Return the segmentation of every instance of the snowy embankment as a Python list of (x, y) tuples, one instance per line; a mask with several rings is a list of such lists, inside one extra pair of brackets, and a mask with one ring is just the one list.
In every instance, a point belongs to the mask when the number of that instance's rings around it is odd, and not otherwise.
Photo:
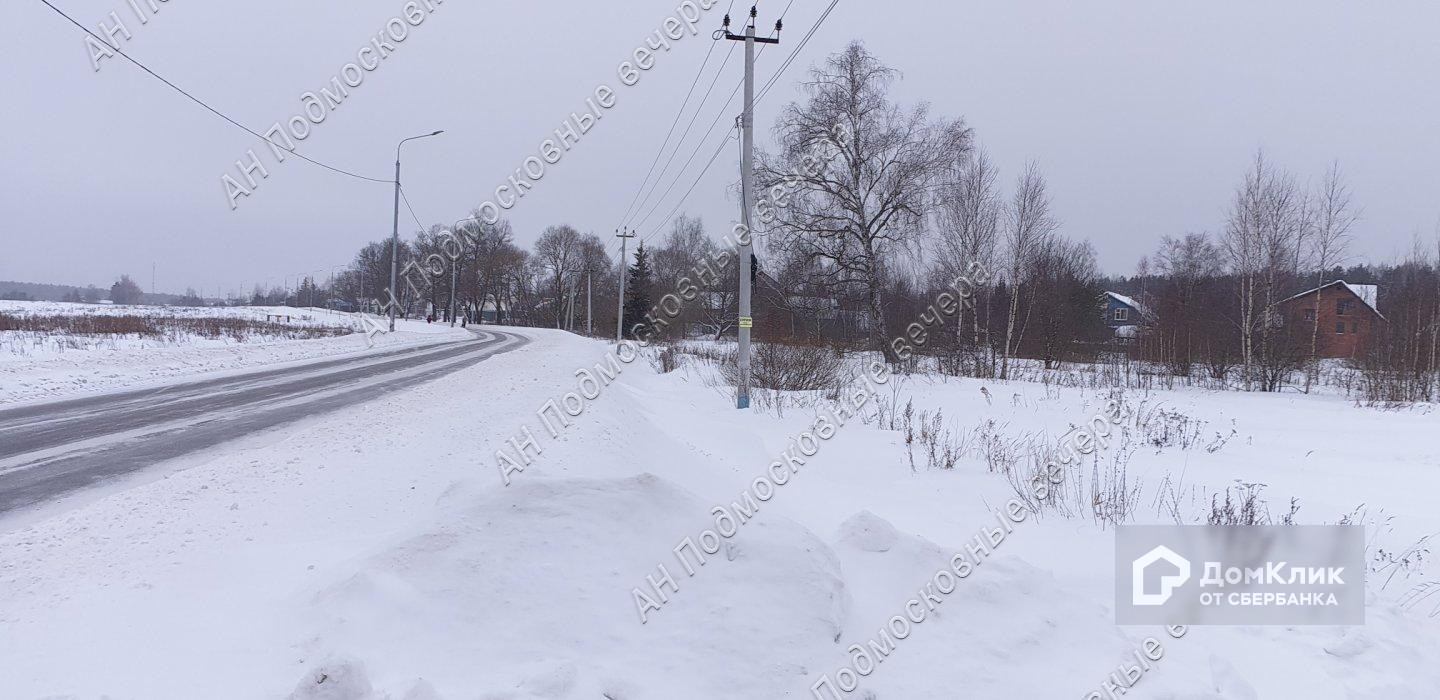
[(0, 406), (65, 398), (86, 394), (142, 388), (184, 380), (267, 367), (282, 367), (322, 358), (335, 358), (471, 337), (466, 331), (443, 324), (428, 324), (421, 320), (398, 320), (396, 333), (373, 333), (369, 341), (358, 315), (313, 308), (271, 307), (178, 307), (122, 306), (42, 302), (0, 301), (0, 313), (16, 316), (127, 316), (194, 321), (217, 319), (265, 324), (238, 337), (226, 333), (214, 336), (172, 331), (160, 335), (124, 334), (83, 334), (0, 330)]
[[(429, 384), (188, 460), (192, 467), (0, 537), (0, 697), (146, 698), (544, 699), (809, 698), (812, 683), (850, 663), (849, 645), (865, 645), (994, 520), (1013, 490), (973, 441), (950, 469), (931, 468), (920, 453), (913, 468), (904, 433), (853, 420), (841, 428), (690, 577), (671, 550), (716, 525), (710, 508), (731, 504), (810, 423), (814, 413), (791, 407), (783, 417), (738, 411), (693, 368), (662, 375), (637, 359), (554, 439), (541, 426), (535, 410), (577, 388), (574, 372), (602, 361), (607, 346), (553, 331), (517, 329), (535, 342)], [(1022, 522), (845, 697), (891, 700), (951, 697), (1076, 698), (1096, 689), (1152, 635), (1165, 650), (1127, 695), (1139, 698), (1429, 698), (1440, 685), (1440, 621), (1396, 602), (1410, 584), (1372, 585), (1366, 627), (1205, 627), (1173, 640), (1163, 630), (1114, 626), (1111, 533), (1090, 518), (1047, 513)], [(1143, 495), (1130, 516), (1138, 523), (1205, 516), (1209, 496), (1238, 478), (1263, 483), (1278, 516), (1298, 497), (1297, 522), (1333, 522), (1364, 501), (1372, 520), (1390, 519), (1382, 543), (1397, 550), (1440, 526), (1432, 495), (1440, 491), (1440, 452), (1425, 441), (1435, 418), (1420, 411), (1380, 412), (1313, 397), (1173, 392), (1134, 398), (1204, 423), (1161, 418), (1186, 436), (1124, 448)], [(887, 385), (879, 400), (942, 416), (937, 425), (998, 449), (1025, 436), (1057, 436), (1094, 415), (1106, 397), (1032, 384), (918, 379)], [(632, 594), (662, 563), (675, 579), (663, 607), (641, 624)], [(527, 426), (542, 451), (504, 487), (494, 453), (524, 441)], [(1175, 509), (1151, 498), (1169, 488)]]

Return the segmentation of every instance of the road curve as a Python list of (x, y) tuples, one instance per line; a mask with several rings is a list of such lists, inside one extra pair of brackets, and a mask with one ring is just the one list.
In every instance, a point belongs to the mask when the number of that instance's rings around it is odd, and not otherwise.
[(474, 332), (477, 338), (176, 384), (157, 388), (86, 397), (0, 410), (0, 514), (46, 502), (55, 498), (152, 465), (272, 427), (339, 409), (454, 372), (528, 343), (522, 336), (487, 329)]

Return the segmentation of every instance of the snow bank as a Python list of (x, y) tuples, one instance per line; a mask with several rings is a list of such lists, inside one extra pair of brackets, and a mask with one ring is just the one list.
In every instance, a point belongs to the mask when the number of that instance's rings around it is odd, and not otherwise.
[(269, 366), (287, 366), (317, 359), (345, 357), (472, 337), (467, 331), (444, 324), (428, 324), (421, 320), (398, 320), (396, 333), (374, 334), (368, 341), (357, 316), (324, 310), (286, 307), (169, 307), (88, 305), (57, 302), (0, 302), (0, 312), (40, 315), (134, 315), (235, 318), (264, 321), (267, 314), (289, 315), (293, 326), (347, 326), (357, 331), (349, 335), (303, 340), (279, 339), (254, 339), (239, 343), (231, 339), (193, 336), (155, 338), (134, 336), (114, 337), (34, 337), (33, 333), (0, 330), (0, 405), (74, 397), (78, 395), (134, 389)]
[[(665, 480), (646, 474), (622, 479), (532, 480), (464, 502), (437, 526), (365, 561), (352, 576), (316, 595), (314, 645), (306, 656), (363, 659), (377, 686), (399, 692), (420, 676), (445, 697), (474, 697), (537, 698), (763, 697), (778, 687), (803, 685), (815, 641), (835, 638), (843, 596), (837, 559), (826, 545), (802, 527), (783, 519), (757, 524), (753, 536), (722, 550), (691, 580), (668, 556), (676, 534), (709, 527), (707, 503)], [(655, 574), (660, 562), (680, 578), (670, 604), (641, 625), (630, 593), (638, 575)]]

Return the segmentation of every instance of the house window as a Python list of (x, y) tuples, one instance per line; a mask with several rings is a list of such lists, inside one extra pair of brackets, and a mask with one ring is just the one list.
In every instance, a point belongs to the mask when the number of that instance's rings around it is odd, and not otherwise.
[(1351, 305), (1351, 300), (1336, 300), (1336, 315), (1346, 315)]
[(1306, 309), (1304, 312), (1304, 320), (1313, 322), (1315, 319), (1315, 309)]
[(1114, 321), (1128, 321), (1128, 308), (1118, 307), (1114, 311)]
[(1344, 334), (1345, 330), (1345, 326), (1344, 322), (1336, 322), (1336, 334)]

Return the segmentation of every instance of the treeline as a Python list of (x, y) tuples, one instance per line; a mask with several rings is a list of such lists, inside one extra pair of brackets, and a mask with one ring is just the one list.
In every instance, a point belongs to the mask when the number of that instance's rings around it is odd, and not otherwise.
[[(399, 243), (396, 293), (390, 293), (391, 241), (370, 243), (357, 252), (350, 266), (322, 287), (311, 279), (302, 280), (300, 289), (276, 300), (258, 291), (251, 297), (254, 303), (303, 303), (307, 296), (320, 297), (321, 304), (382, 313), (393, 303), (399, 316), (449, 320), (453, 288), (455, 315), (470, 321), (559, 328), (613, 337), (619, 305), (619, 265), (613, 243), (564, 223), (544, 228), (529, 250), (517, 244), (512, 226), (506, 219), (486, 224), (477, 214), (452, 229), (437, 226)], [(632, 244), (626, 272), (626, 318), (639, 323), (694, 265), (717, 246), (699, 219), (680, 214), (658, 242)], [(683, 310), (679, 320), (661, 331), (662, 337), (675, 338), (694, 328), (709, 329), (709, 335), (718, 335), (734, 324), (734, 268), (722, 279), (719, 273), (704, 290), (705, 298)], [(731, 298), (728, 320), (722, 320), (716, 310), (725, 308), (721, 298)]]
[[(1440, 340), (1440, 246), (1429, 256), (1418, 243), (1408, 259), (1388, 266), (1350, 265), (1349, 243), (1360, 214), (1337, 163), (1310, 189), (1259, 153), (1245, 170), (1217, 231), (1166, 235), (1133, 277), (1104, 277), (1089, 242), (1067, 236), (1052, 210), (1047, 178), (1035, 162), (1005, 177), (962, 119), (935, 117), (927, 104), (899, 105), (889, 95), (900, 75), (856, 41), (810, 70), (803, 98), (784, 107), (772, 128), (775, 150), (757, 153), (756, 261), (740, 261), (731, 249), (728, 267), (698, 281), (690, 274), (717, 246), (700, 221), (681, 214), (659, 242), (641, 242), (624, 265), (612, 257), (616, 241), (563, 224), (546, 227), (529, 250), (518, 245), (509, 221), (464, 221), (453, 231), (437, 225), (399, 244), (400, 285), (390, 294), (390, 241), (367, 244), (328, 290), (303, 282), (308, 294), (378, 311), (391, 303), (403, 315), (449, 315), (452, 289), (457, 313), (470, 320), (553, 327), (610, 336), (620, 307), (632, 327), (690, 276), (689, 297), (655, 334), (659, 338), (722, 337), (735, 333), (738, 266), (749, 262), (754, 283), (754, 332), (759, 339), (878, 352), (901, 369), (927, 362), (950, 373), (996, 378), (1031, 377), (1076, 363), (1110, 366), (1108, 382), (1150, 377), (1259, 391), (1313, 388), (1319, 381), (1346, 382), (1370, 401), (1401, 401), (1440, 398), (1437, 346)], [(1323, 375), (1321, 312), (1289, 319), (1281, 302), (1340, 279), (1380, 288), (1374, 304), (1385, 317), (1347, 359), (1350, 374)], [(972, 302), (937, 320), (934, 306), (951, 282), (976, 265), (988, 281), (973, 288)], [(1106, 290), (1130, 296), (1141, 308), (1130, 332), (1118, 337), (1101, 316)], [(901, 357), (893, 344), (924, 317), (929, 329), (916, 357)], [(618, 300), (620, 274), (627, 275), (625, 302)]]

